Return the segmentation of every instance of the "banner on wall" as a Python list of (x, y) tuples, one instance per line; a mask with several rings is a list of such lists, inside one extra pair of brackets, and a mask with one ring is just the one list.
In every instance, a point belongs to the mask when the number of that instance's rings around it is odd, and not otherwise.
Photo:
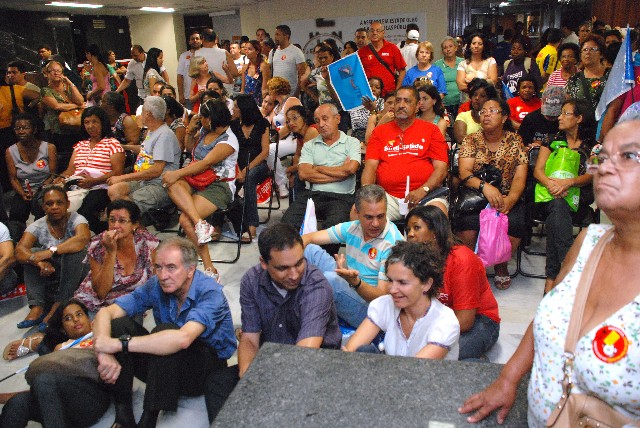
[(319, 42), (329, 38), (334, 39), (341, 50), (345, 42), (354, 40), (355, 30), (359, 28), (368, 28), (372, 22), (379, 21), (385, 26), (385, 39), (393, 43), (398, 43), (406, 39), (406, 26), (411, 23), (417, 24), (420, 30), (422, 40), (426, 40), (426, 18), (424, 13), (403, 13), (387, 15), (374, 15), (362, 17), (342, 17), (327, 19), (322, 18), (291, 21), (284, 22), (292, 30), (291, 42), (300, 44), (307, 59), (313, 59), (313, 49)]
[(366, 77), (360, 58), (357, 53), (353, 53), (329, 65), (328, 70), (331, 82), (343, 109), (348, 111), (361, 106), (363, 97), (374, 98)]

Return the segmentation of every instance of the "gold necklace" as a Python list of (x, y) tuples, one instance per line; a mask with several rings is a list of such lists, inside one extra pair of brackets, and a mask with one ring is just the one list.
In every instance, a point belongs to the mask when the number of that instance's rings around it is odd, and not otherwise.
[(50, 223), (48, 219), (46, 220), (50, 231), (53, 237), (57, 240), (62, 240), (64, 237), (68, 220), (68, 219), (66, 216), (64, 222), (62, 236), (58, 236), (52, 224)]

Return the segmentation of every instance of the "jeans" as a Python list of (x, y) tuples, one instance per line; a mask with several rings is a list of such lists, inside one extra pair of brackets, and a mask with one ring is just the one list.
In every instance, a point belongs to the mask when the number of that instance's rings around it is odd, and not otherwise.
[[(49, 304), (56, 302), (62, 302), (72, 297), (81, 282), (85, 277), (89, 270), (88, 265), (83, 263), (86, 254), (86, 250), (82, 250), (76, 253), (56, 255), (49, 259), (55, 269), (55, 273), (48, 277), (41, 276), (39, 267), (28, 264), (24, 264), (24, 278), (27, 291), (27, 297), (29, 306), (49, 306)], [(33, 249), (37, 251), (40, 249)]]
[(483, 315), (477, 315), (473, 327), (468, 331), (461, 333), (459, 340), (459, 360), (472, 359), (477, 359), (484, 355), (497, 341), (499, 336), (500, 324)]
[(350, 287), (346, 280), (335, 273), (336, 265), (335, 259), (320, 247), (314, 244), (310, 244), (305, 247), (304, 254), (307, 262), (317, 267), (321, 270), (333, 289), (334, 296), (338, 317), (353, 327), (358, 327), (367, 316), (368, 307), (368, 303), (358, 294), (356, 290)]
[(257, 198), (256, 187), (269, 176), (269, 170), (265, 161), (251, 169), (249, 171), (245, 178), (244, 187), (245, 211), (245, 225), (257, 227), (260, 221), (257, 206)]

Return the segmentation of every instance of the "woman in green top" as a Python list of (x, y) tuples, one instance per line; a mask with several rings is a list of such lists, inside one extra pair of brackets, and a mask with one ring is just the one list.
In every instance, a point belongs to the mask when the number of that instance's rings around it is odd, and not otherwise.
[(440, 68), (444, 72), (447, 93), (443, 100), (444, 105), (451, 118), (452, 124), (457, 114), (460, 102), (460, 93), (456, 81), (458, 64), (464, 60), (464, 58), (456, 56), (458, 45), (458, 41), (449, 35), (442, 40), (441, 45), (442, 52), (444, 57), (440, 60), (436, 61), (434, 65)]
[(50, 137), (49, 141), (55, 145), (58, 153), (58, 161), (57, 172), (63, 171), (67, 168), (69, 160), (73, 151), (73, 147), (81, 138), (80, 131), (80, 127), (75, 128), (62, 128), (57, 118), (61, 112), (82, 108), (84, 105), (84, 98), (78, 89), (63, 73), (63, 67), (58, 61), (50, 61), (45, 68), (46, 76), (48, 80), (48, 86), (41, 88), (42, 103), (44, 107), (44, 114), (43, 118), (45, 125), (45, 130), (49, 133)]

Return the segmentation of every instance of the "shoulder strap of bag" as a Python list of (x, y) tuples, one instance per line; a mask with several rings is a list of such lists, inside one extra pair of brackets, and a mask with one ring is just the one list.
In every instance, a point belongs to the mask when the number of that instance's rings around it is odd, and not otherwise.
[(526, 72), (529, 73), (529, 71), (531, 67), (532, 59), (529, 57), (525, 57), (524, 62), (524, 67)]
[(15, 97), (14, 85), (9, 85), (10, 93), (11, 93), (12, 107), (12, 115), (16, 115), (20, 113), (20, 109), (17, 103), (16, 96)]
[(578, 284), (575, 298), (570, 319), (564, 348), (566, 353), (573, 353), (577, 343), (585, 306), (591, 285), (597, 266), (605, 247), (611, 239), (614, 229), (612, 228), (604, 233), (592, 251), (586, 262)]
[(395, 81), (397, 78), (396, 74), (392, 71), (389, 65), (383, 60), (374, 47), (372, 43), (369, 43), (368, 46), (376, 58), (389, 72), (394, 78)]

